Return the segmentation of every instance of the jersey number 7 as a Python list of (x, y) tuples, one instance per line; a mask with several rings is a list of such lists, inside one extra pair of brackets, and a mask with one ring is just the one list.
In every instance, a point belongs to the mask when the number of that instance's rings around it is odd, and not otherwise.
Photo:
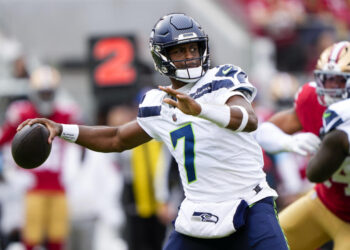
[(196, 173), (194, 161), (195, 155), (194, 147), (195, 145), (195, 140), (192, 125), (193, 124), (189, 123), (171, 132), (170, 131), (170, 135), (173, 146), (175, 150), (179, 139), (184, 139), (184, 166), (186, 171), (188, 183), (193, 183), (196, 179)]

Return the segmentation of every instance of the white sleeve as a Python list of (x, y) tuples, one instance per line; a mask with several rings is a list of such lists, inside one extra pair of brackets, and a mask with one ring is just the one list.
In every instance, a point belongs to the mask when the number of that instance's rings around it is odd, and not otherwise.
[(279, 152), (286, 151), (285, 146), (286, 144), (290, 142), (292, 138), (291, 139), (292, 136), (287, 134), (284, 132), (278, 127), (272, 123), (270, 122), (265, 122), (260, 125), (259, 126), (258, 128), (253, 134), (255, 138), (264, 150), (271, 153), (275, 153)]
[(242, 96), (247, 102), (251, 103), (252, 101), (252, 99), (248, 97), (248, 96), (243, 93), (239, 91), (226, 91), (228, 92), (221, 96), (222, 100), (221, 103), (226, 103), (229, 98), (233, 96), (238, 95)]
[(267, 122), (262, 124), (258, 130), (253, 134), (258, 142), (263, 148), (266, 151), (272, 153), (277, 153), (282, 151), (293, 152), (304, 156), (314, 154), (317, 150), (321, 142), (319, 138), (315, 134), (311, 133), (296, 133), (292, 135), (289, 135), (283, 132), (282, 130), (272, 123)]
[(161, 117), (161, 106), (162, 100), (165, 94), (159, 90), (150, 90), (144, 96), (142, 101), (139, 105), (137, 120), (138, 123), (147, 134), (153, 138), (159, 141), (161, 140), (158, 134), (157, 135), (157, 130), (155, 125), (155, 121)]

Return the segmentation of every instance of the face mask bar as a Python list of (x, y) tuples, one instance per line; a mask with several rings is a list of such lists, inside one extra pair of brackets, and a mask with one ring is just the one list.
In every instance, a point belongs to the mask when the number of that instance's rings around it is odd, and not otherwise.
[(54, 100), (55, 96), (55, 90), (51, 89), (46, 89), (48, 90), (38, 90), (37, 93), (38, 98), (44, 101), (50, 101)]
[[(189, 68), (177, 69), (172, 61), (170, 61), (169, 56), (167, 52), (167, 49), (172, 46), (178, 45), (179, 43), (170, 43), (166, 45), (161, 46), (156, 44), (152, 46), (151, 53), (155, 62), (156, 70), (165, 75), (187, 83), (191, 82), (195, 82), (202, 76), (203, 76), (208, 69), (210, 64), (210, 61), (208, 47), (208, 39), (205, 37), (201, 37), (199, 41), (197, 40), (199, 47), (201, 56), (199, 58), (187, 59), (188, 61), (199, 60), (200, 62), (200, 67), (195, 67)], [(188, 39), (188, 40), (180, 42), (183, 43), (196, 42), (192, 39)]]
[[(203, 62), (207, 59), (202, 57), (180, 60), (170, 62), (176, 69), (175, 64), (176, 63), (184, 63), (185, 67), (183, 68), (177, 68), (175, 74), (175, 78), (182, 81), (187, 82), (194, 82), (204, 75), (205, 72), (203, 66)], [(199, 65), (197, 66), (194, 64), (198, 64), (199, 61)]]

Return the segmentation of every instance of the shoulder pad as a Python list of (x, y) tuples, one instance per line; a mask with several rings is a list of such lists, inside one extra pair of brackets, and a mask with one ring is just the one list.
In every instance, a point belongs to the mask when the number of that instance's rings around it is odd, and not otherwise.
[(239, 83), (243, 84), (245, 83), (249, 83), (249, 81), (246, 73), (239, 67), (232, 64), (226, 64), (217, 67), (217, 72), (215, 73), (215, 77), (223, 77), (234, 78), (232, 79), (236, 82), (234, 83)]
[(322, 118), (323, 120), (323, 127), (324, 133), (327, 133), (333, 130), (338, 126), (344, 122), (337, 112), (336, 112), (333, 110), (327, 109), (324, 113)]
[(323, 115), (323, 122), (324, 128), (326, 133), (334, 129), (345, 122), (350, 122), (350, 99), (345, 99), (347, 100), (340, 101), (333, 104), (329, 106)]
[(317, 98), (316, 89), (316, 83), (314, 82), (310, 82), (305, 84), (300, 87), (299, 88), (295, 94), (294, 99), (296, 103), (299, 100), (307, 99), (312, 98)]
[(162, 101), (166, 93), (160, 90), (156, 89), (151, 89), (153, 90), (150, 90), (143, 96), (139, 105), (139, 107), (156, 106), (158, 106), (162, 104)]
[(240, 67), (231, 64), (227, 64), (221, 66), (215, 76), (220, 77), (226, 77), (231, 78), (232, 81), (233, 79), (234, 84), (243, 84), (250, 83), (247, 75)]
[(217, 67), (217, 71), (215, 75), (217, 77), (234, 77), (235, 74), (239, 71), (241, 71), (242, 70), (238, 67), (234, 65), (230, 64), (224, 64), (226, 65), (221, 65)]
[(326, 133), (334, 129), (340, 125), (346, 122), (350, 122), (350, 99), (345, 99), (347, 100), (340, 101), (333, 104), (329, 106), (327, 110), (324, 112), (323, 117), (323, 122), (324, 128)]

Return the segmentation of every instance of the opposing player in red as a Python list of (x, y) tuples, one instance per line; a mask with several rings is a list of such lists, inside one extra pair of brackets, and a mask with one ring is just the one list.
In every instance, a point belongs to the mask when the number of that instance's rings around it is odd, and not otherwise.
[[(47, 242), (47, 250), (61, 250), (68, 231), (68, 219), (67, 206), (64, 187), (61, 182), (61, 172), (64, 162), (65, 146), (66, 142), (62, 140), (56, 140), (52, 145), (51, 154), (44, 164), (39, 168), (29, 170), (33, 176), (34, 182), (33, 186), (29, 189), (26, 195), (25, 206), (25, 219), (22, 237), (27, 250), (31, 250), (36, 246)], [(32, 72), (30, 79), (30, 85), (29, 100), (21, 100), (11, 103), (6, 113), (6, 119), (1, 128), (0, 141), (1, 146), (12, 140), (16, 132), (17, 125), (29, 118), (46, 117), (58, 122), (65, 123), (76, 122), (77, 112), (77, 107), (64, 107), (54, 100), (60, 80), (59, 72), (54, 68), (47, 66), (41, 66)]]
[[(322, 123), (322, 116), (327, 106), (344, 99), (349, 98), (350, 92), (350, 42), (344, 41), (332, 45), (323, 52), (318, 60), (317, 67), (314, 73), (316, 82), (305, 83), (296, 95), (294, 108), (275, 114), (269, 121), (261, 126), (256, 135), (257, 139), (265, 150), (272, 152), (289, 151), (305, 155), (311, 155), (315, 153), (320, 143), (318, 137)], [(325, 182), (317, 183), (312, 191), (289, 206), (280, 213), (280, 222), (292, 250), (297, 249), (314, 249), (331, 240), (334, 240), (334, 249), (338, 250), (345, 249), (350, 249), (350, 204), (350, 194), (347, 190), (350, 184), (349, 171), (344, 171), (336, 176), (334, 175)]]

